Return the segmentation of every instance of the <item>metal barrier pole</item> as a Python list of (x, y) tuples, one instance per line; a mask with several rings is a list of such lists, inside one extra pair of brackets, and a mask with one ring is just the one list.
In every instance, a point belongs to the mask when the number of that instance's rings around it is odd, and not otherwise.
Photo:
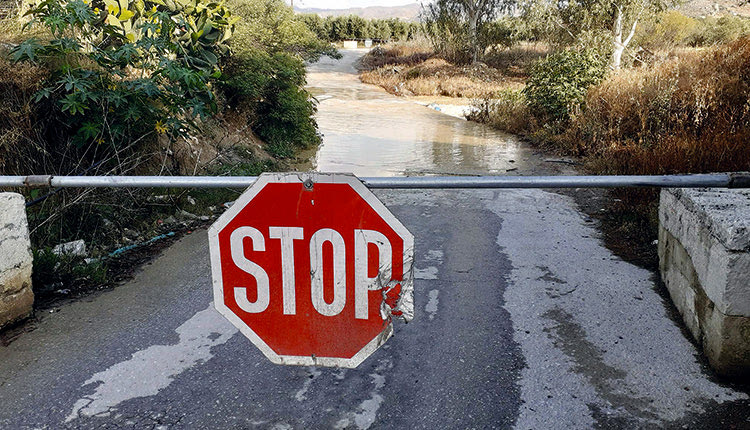
[[(622, 187), (691, 188), (750, 188), (750, 172), (709, 174), (644, 176), (433, 176), (411, 177), (367, 177), (359, 178), (369, 189), (477, 189), (526, 188), (611, 188)], [(72, 188), (98, 188), (102, 187), (119, 188), (247, 188), (256, 181), (258, 177), (174, 176), (0, 176), (0, 187), (21, 187), (32, 188), (49, 187)]]

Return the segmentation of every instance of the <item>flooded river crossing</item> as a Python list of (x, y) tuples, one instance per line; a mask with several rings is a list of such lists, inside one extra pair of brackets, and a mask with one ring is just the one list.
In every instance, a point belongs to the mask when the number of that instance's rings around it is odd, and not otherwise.
[(364, 50), (342, 50), (342, 60), (334, 60), (326, 57), (308, 67), (308, 88), (319, 101), (317, 119), (324, 142), (312, 159), (314, 170), (326, 172), (349, 172), (361, 176), (448, 175), (461, 174), (503, 174), (529, 167), (531, 152), (517, 137), (496, 131), (486, 126), (444, 114), (408, 99), (396, 97), (378, 87), (360, 82), (357, 74), (356, 61), (367, 52)]

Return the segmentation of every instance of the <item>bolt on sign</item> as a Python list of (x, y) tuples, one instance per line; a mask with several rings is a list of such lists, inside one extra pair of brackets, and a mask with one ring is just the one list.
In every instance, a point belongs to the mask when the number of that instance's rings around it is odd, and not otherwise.
[(377, 198), (352, 174), (278, 173), (262, 175), (209, 230), (209, 237), (215, 305), (218, 311), (233, 323), (275, 364), (309, 365), (354, 368), (367, 358), (393, 334), (392, 317), (400, 317), (407, 321), (413, 319), (413, 236)]

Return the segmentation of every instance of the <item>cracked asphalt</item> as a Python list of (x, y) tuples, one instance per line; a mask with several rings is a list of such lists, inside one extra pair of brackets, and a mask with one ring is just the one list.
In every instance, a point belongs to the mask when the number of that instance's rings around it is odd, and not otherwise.
[[(38, 315), (23, 335), (0, 350), (0, 429), (39, 429), (148, 428), (159, 429), (444, 429), (517, 429), (750, 428), (748, 389), (716, 381), (672, 314), (653, 273), (622, 260), (604, 246), (599, 231), (570, 197), (542, 190), (470, 191), (378, 191), (377, 195), (416, 237), (415, 319), (410, 324), (396, 323), (394, 337), (354, 370), (273, 366), (252, 344), (213, 310), (207, 234), (201, 230), (181, 239), (124, 285)], [(558, 173), (522, 144), (513, 141), (502, 164), (513, 158), (514, 174)], [(486, 158), (473, 165), (468, 156), (479, 152), (473, 143), (434, 152), (455, 158), (451, 171), (469, 173), (485, 168)], [(352, 85), (350, 65), (360, 53), (346, 53), (343, 67), (332, 61), (322, 63), (311, 81), (330, 74), (343, 89)], [(411, 118), (433, 118), (448, 129), (456, 118), (421, 112)], [(475, 126), (456, 123), (454, 128), (466, 134)], [(322, 160), (335, 170), (334, 156)], [(397, 100), (399, 113), (411, 108)], [(446, 160), (430, 167), (436, 169), (450, 165)], [(322, 102), (319, 115), (330, 113)], [(503, 137), (487, 132), (490, 140)]]

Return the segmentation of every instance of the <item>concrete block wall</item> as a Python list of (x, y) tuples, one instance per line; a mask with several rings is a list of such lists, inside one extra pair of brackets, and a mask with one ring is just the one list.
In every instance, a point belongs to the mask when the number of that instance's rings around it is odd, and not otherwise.
[(24, 198), (20, 195), (15, 193), (0, 193), (0, 329), (14, 322), (27, 317), (31, 314), (34, 298), (31, 285), (32, 261)]
[(710, 364), (718, 374), (729, 378), (750, 379), (750, 190), (665, 189), (661, 193), (660, 209), (659, 252), (662, 277), (674, 302), (691, 334), (702, 347)]

